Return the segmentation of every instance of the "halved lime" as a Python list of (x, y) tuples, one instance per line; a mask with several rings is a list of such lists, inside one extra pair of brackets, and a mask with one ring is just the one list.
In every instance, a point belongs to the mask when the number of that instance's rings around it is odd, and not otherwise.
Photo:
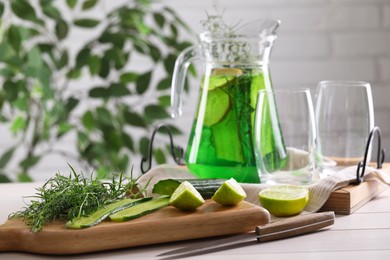
[(175, 207), (182, 210), (194, 210), (200, 206), (204, 204), (204, 200), (200, 193), (192, 186), (192, 184), (187, 181), (183, 181), (173, 193), (171, 196), (169, 203)]
[(212, 198), (214, 201), (222, 205), (236, 205), (246, 197), (246, 193), (240, 185), (235, 179), (231, 178), (223, 183), (219, 189), (217, 190)]
[(279, 186), (274, 186), (267, 188), (263, 190), (259, 193), (259, 198), (261, 205), (269, 211), (273, 215), (278, 217), (282, 217), (295, 215), (300, 213), (304, 209), (307, 204), (309, 200), (309, 189), (305, 187), (294, 185), (281, 185)]

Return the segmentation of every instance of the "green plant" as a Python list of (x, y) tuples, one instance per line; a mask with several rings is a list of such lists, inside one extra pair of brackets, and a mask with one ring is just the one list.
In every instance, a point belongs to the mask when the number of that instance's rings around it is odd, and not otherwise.
[[(0, 156), (0, 180), (7, 181), (6, 172), (10, 171), (7, 167), (17, 151), (22, 156), (14, 173), (19, 181), (31, 181), (29, 171), (45, 156), (56, 153), (75, 158), (89, 170), (94, 169), (100, 179), (115, 171), (128, 169), (132, 157), (139, 153), (146, 154), (150, 130), (157, 121), (168, 118), (169, 92), (171, 76), (176, 58), (179, 52), (192, 43), (181, 39), (181, 32), (189, 29), (174, 10), (155, 1), (147, 0), (132, 0), (104, 14), (103, 18), (92, 17), (89, 11), (99, 4), (99, 0), (66, 0), (60, 1), (42, 0), (31, 2), (26, 0), (0, 1), (1, 28), (0, 33), (0, 123), (9, 125), (15, 139), (15, 144)], [(77, 136), (77, 154), (71, 154), (56, 146), (57, 142), (71, 133)], [(76, 29), (83, 30), (83, 34), (90, 38), (76, 53), (72, 53), (69, 41), (78, 41), (72, 34)], [(165, 146), (154, 151), (155, 158), (160, 163), (165, 161)], [(140, 130), (142, 136), (138, 141), (134, 137), (134, 132)], [(174, 134), (180, 134), (180, 129), (171, 124)], [(87, 86), (79, 79), (89, 79)]]

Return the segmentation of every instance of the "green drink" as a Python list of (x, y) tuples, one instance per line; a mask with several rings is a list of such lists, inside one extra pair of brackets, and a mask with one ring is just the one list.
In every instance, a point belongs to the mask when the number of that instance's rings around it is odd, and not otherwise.
[[(217, 68), (210, 71), (203, 77), (197, 112), (191, 132), (185, 158), (188, 168), (200, 178), (234, 178), (240, 182), (256, 183), (260, 182), (257, 170), (253, 146), (254, 116), (258, 91), (265, 88), (267, 84), (264, 78), (269, 79), (269, 75), (264, 75), (265, 71), (257, 68)], [(280, 168), (283, 163), (274, 149), (275, 143), (271, 122), (265, 126), (264, 136), (261, 140), (267, 140), (261, 146), (263, 154), (267, 154), (269, 168)]]

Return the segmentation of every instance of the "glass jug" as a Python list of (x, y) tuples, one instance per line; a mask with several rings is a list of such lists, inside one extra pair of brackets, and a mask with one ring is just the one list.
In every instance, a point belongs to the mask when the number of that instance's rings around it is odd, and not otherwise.
[[(199, 45), (187, 48), (179, 56), (176, 62), (172, 81), (171, 104), (171, 117), (177, 117), (182, 115), (182, 92), (188, 67), (191, 61), (199, 57), (202, 62), (202, 77), (198, 105), (192, 127), (185, 156), (185, 162), (190, 171), (201, 178), (235, 178), (238, 182), (259, 183), (260, 181), (256, 167), (253, 132), (254, 128), (254, 113), (259, 89), (272, 89), (269, 68), (269, 58), (273, 42), (276, 38), (276, 33), (281, 21), (275, 20), (263, 20), (249, 23), (233, 33), (225, 34), (214, 33), (207, 31), (199, 34)], [(271, 129), (264, 132), (268, 141), (261, 145), (264, 153), (268, 154), (271, 167), (278, 167), (278, 153), (274, 151), (275, 138)], [(271, 123), (265, 127), (272, 128)]]

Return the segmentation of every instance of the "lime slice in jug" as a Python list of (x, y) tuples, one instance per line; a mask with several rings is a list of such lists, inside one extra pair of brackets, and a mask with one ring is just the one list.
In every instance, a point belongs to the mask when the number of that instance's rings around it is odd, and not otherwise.
[(205, 108), (204, 120), (203, 123), (207, 126), (211, 126), (221, 121), (227, 113), (230, 108), (230, 98), (228, 94), (222, 89), (218, 88), (207, 92), (206, 110)]
[(232, 178), (227, 181), (224, 182), (221, 186), (215, 193), (212, 198), (214, 201), (222, 205), (236, 205), (246, 197), (246, 193), (240, 185), (235, 179)]
[(200, 193), (194, 188), (192, 184), (187, 181), (183, 181), (173, 193), (171, 196), (169, 203), (173, 206), (179, 209), (187, 211), (194, 210), (200, 206), (204, 204), (204, 200)]
[[(208, 79), (208, 90), (214, 90), (214, 89), (223, 87), (229, 84), (233, 84), (237, 77), (243, 74), (242, 70), (241, 69), (233, 68), (218, 68), (213, 70), (211, 75)], [(201, 86), (203, 87), (204, 82)]]
[(259, 193), (259, 198), (261, 205), (269, 211), (273, 215), (279, 217), (283, 217), (295, 215), (300, 213), (304, 209), (307, 204), (309, 200), (309, 188), (293, 185), (281, 185), (279, 186), (274, 186), (267, 188), (263, 190)]

